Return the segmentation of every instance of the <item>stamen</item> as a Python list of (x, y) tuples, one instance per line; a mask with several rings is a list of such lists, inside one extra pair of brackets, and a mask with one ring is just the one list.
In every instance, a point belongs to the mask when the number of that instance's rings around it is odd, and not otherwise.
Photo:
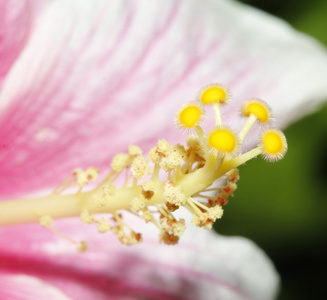
[(44, 215), (46, 216), (41, 216), (40, 219), (40, 223), (42, 227), (47, 227), (51, 226), (53, 222), (52, 218), (48, 215)]
[(133, 213), (137, 213), (142, 210), (146, 207), (145, 201), (137, 197), (135, 197), (131, 202), (131, 210)]
[(130, 145), (129, 148), (129, 155), (136, 157), (137, 156), (141, 156), (143, 152), (139, 146), (134, 145)]
[[(237, 134), (232, 128), (224, 126), (219, 105), (229, 103), (231, 93), (222, 85), (212, 84), (203, 88), (198, 95), (198, 102), (189, 102), (177, 112), (176, 123), (184, 132), (191, 129), (196, 135), (186, 137), (186, 146), (179, 144), (171, 145), (165, 140), (161, 140), (149, 151), (148, 158), (138, 146), (130, 145), (127, 153), (120, 153), (113, 157), (110, 170), (97, 185), (98, 170), (92, 167), (85, 170), (78, 168), (74, 170), (72, 176), (64, 181), (48, 196), (32, 199), (0, 202), (0, 225), (37, 222), (76, 245), (82, 250), (86, 250), (86, 242), (78, 243), (52, 227), (53, 219), (79, 216), (82, 223), (96, 227), (101, 234), (110, 231), (115, 234), (122, 243), (129, 245), (142, 242), (142, 235), (128, 225), (124, 219), (124, 215), (130, 213), (148, 223), (154, 224), (159, 229), (159, 240), (167, 244), (176, 244), (186, 228), (185, 220), (175, 218), (175, 212), (184, 206), (193, 216), (192, 224), (209, 230), (216, 220), (223, 216), (223, 208), (234, 195), (239, 177), (238, 167), (253, 158), (259, 155), (270, 161), (282, 159), (287, 150), (286, 138), (281, 131), (274, 129), (266, 129), (262, 134), (257, 147), (240, 155), (242, 141), (256, 121), (267, 124), (272, 119), (270, 109), (263, 101), (255, 99), (247, 101), (242, 108), (243, 115), (248, 117), (242, 130)], [(204, 113), (203, 105), (212, 105), (216, 126), (207, 132), (200, 126)], [(97, 214), (101, 214), (101, 218), (97, 219)], [(70, 195), (67, 188), (71, 188)], [(88, 191), (83, 191), (86, 186)]]
[(42, 227), (45, 227), (52, 231), (55, 234), (66, 240), (71, 243), (77, 246), (77, 250), (80, 252), (85, 252), (87, 249), (87, 243), (84, 241), (78, 242), (68, 236), (64, 234), (60, 231), (56, 229), (52, 226), (53, 222), (52, 218), (48, 215), (45, 215), (40, 217), (40, 223)]
[(198, 208), (200, 207), (197, 207), (192, 199), (193, 198), (188, 198), (187, 200), (187, 204), (191, 207), (190, 208), (189, 210), (194, 214), (198, 216), (201, 216), (202, 215), (202, 211)]
[(166, 210), (161, 207), (162, 206), (156, 205), (156, 207), (158, 210), (164, 217), (169, 218), (170, 218), (170, 217)]
[[(154, 222), (155, 218), (154, 220), (152, 213), (148, 210), (146, 210), (142, 215), (141, 217), (147, 222), (145, 223), (149, 223), (150, 221)], [(156, 223), (155, 225), (157, 225)]]
[(122, 154), (117, 154), (113, 159), (111, 165), (112, 170), (118, 173), (122, 172), (123, 170), (129, 166), (130, 162), (130, 157), (128, 154), (124, 154), (120, 153)]
[(93, 214), (90, 214), (88, 210), (86, 209), (84, 209), (81, 214), (80, 217), (81, 221), (86, 224), (93, 224), (91, 223), (95, 222), (95, 218)]
[(103, 218), (101, 218), (97, 223), (98, 230), (100, 233), (104, 233), (110, 230), (111, 228), (111, 227), (108, 221), (107, 221)]
[(141, 156), (137, 156), (133, 161), (131, 165), (131, 170), (132, 176), (136, 179), (140, 179), (147, 175), (149, 171), (148, 166), (147, 160), (145, 158)]
[(75, 176), (74, 175), (70, 177), (65, 180), (61, 183), (54, 189), (53, 194), (59, 194), (61, 193), (68, 188), (72, 186), (73, 183), (71, 182), (74, 180)]

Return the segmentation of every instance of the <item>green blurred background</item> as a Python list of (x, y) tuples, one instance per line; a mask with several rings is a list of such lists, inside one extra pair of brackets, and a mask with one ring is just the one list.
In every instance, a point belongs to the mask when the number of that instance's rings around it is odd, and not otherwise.
[[(282, 285), (278, 300), (326, 299), (327, 277), (327, 217), (327, 105), (323, 105), (318, 112), (305, 118), (285, 130), (289, 146), (289, 150), (284, 160), (274, 164), (270, 164), (259, 158), (240, 168), (241, 179), (239, 182), (238, 189), (226, 208), (226, 213), (223, 219), (216, 223), (216, 228), (219, 233), (226, 235), (242, 235), (256, 242), (269, 256), (273, 261), (282, 278)], [(240, 0), (251, 5), (284, 19), (297, 29), (319, 39), (327, 48), (327, 0)]]

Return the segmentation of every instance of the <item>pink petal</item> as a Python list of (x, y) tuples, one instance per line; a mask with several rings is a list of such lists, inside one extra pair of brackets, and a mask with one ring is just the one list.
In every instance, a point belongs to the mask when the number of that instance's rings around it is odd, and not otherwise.
[[(218, 236), (211, 231), (206, 231), (199, 228), (186, 232), (178, 246), (159, 245), (155, 236), (157, 230), (146, 224), (145, 240), (142, 244), (129, 247), (122, 245), (110, 234), (101, 235), (90, 226), (83, 228), (79, 221), (64, 221), (56, 226), (76, 239), (83, 239), (87, 236), (89, 243), (89, 250), (82, 254), (78, 254), (74, 246), (59, 238), (52, 236), (49, 240), (49, 234), (46, 230), (37, 225), (24, 226), (24, 235), (19, 234), (22, 229), (18, 227), (4, 228), (0, 229), (1, 240), (5, 240), (6, 244), (0, 244), (0, 265), (2, 272), (11, 272), (33, 276), (61, 291), (73, 299), (206, 299), (222, 299), (226, 300), (246, 299), (269, 300), (275, 298), (278, 285), (278, 277), (270, 261), (257, 247), (246, 239), (238, 238), (229, 238)], [(137, 223), (132, 223), (135, 228)]]
[(105, 167), (113, 155), (126, 149), (128, 144), (139, 144), (146, 150), (155, 143), (158, 138), (165, 138), (173, 142), (183, 140), (174, 127), (173, 122), (174, 113), (181, 104), (192, 99), (200, 87), (211, 82), (221, 82), (229, 86), (234, 94), (234, 102), (225, 111), (225, 119), (237, 128), (241, 125), (237, 114), (240, 102), (251, 96), (265, 98), (275, 111), (278, 122), (284, 125), (298, 116), (298, 110), (311, 111), (327, 94), (325, 75), (327, 71), (327, 56), (320, 45), (293, 30), (286, 24), (261, 12), (233, 2), (201, 0), (182, 1), (164, 0), (149, 1), (75, 1), (57, 0), (51, 1), (38, 20), (38, 26), (30, 33), (28, 42), (7, 75), (0, 96), (0, 138), (1, 142), (0, 165), (1, 198), (56, 186), (73, 168), (90, 166)]
[(5, 79), (12, 66), (24, 48), (32, 32), (34, 31), (38, 15), (41, 13), (47, 1), (37, 0), (0, 0), (0, 21), (1, 19), (0, 28), (0, 90)]

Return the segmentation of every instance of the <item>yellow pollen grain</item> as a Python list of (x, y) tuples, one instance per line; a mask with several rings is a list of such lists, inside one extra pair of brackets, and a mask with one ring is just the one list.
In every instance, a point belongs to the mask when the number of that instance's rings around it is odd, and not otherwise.
[(262, 103), (254, 102), (255, 103), (251, 103), (244, 107), (244, 108), (243, 112), (245, 116), (249, 116), (252, 114), (256, 116), (260, 121), (264, 123), (268, 121), (269, 119), (269, 111)]
[(221, 151), (230, 153), (234, 151), (236, 146), (236, 139), (234, 135), (230, 131), (223, 129), (218, 129), (210, 134), (209, 139), (209, 145), (216, 149)]
[(100, 219), (97, 225), (98, 230), (100, 233), (104, 233), (110, 230), (111, 227), (110, 226), (109, 222), (107, 221), (103, 218), (101, 219)]
[(263, 139), (263, 141), (264, 147), (267, 153), (272, 154), (276, 154), (282, 152), (284, 148), (284, 145), (281, 137), (278, 133), (274, 132), (270, 132), (266, 133)]
[(193, 106), (189, 106), (182, 110), (182, 111), (180, 114), (179, 119), (180, 121), (185, 127), (190, 128), (194, 127), (198, 122), (200, 119), (201, 115), (201, 111), (199, 107)]
[(90, 181), (94, 181), (96, 180), (98, 176), (98, 171), (99, 173), (98, 169), (94, 168), (95, 167), (91, 167), (87, 169), (85, 173), (86, 173), (87, 177), (88, 180)]
[(77, 249), (78, 251), (82, 253), (86, 251), (87, 249), (87, 242), (85, 241), (81, 241), (81, 242), (78, 248)]
[(218, 102), (223, 103), (226, 101), (227, 97), (226, 93), (223, 88), (217, 87), (210, 87), (203, 92), (201, 96), (201, 102), (205, 104), (210, 104), (214, 102)]
[(80, 215), (80, 218), (82, 222), (86, 224), (90, 224), (94, 222), (95, 220), (94, 215), (90, 213), (89, 212), (87, 209), (84, 209)]

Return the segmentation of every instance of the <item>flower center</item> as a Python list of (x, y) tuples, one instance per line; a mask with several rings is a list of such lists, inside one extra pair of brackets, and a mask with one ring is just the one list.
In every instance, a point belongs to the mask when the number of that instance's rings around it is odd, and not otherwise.
[[(186, 228), (186, 221), (175, 217), (175, 211), (183, 207), (193, 215), (193, 224), (208, 229), (212, 227), (213, 223), (223, 215), (223, 207), (234, 193), (239, 175), (237, 167), (260, 154), (269, 161), (275, 161), (283, 158), (287, 150), (286, 138), (281, 131), (274, 129), (265, 129), (257, 147), (249, 151), (237, 156), (242, 142), (255, 122), (264, 123), (271, 119), (270, 109), (263, 101), (250, 99), (243, 105), (242, 113), (247, 119), (241, 131), (237, 133), (224, 125), (220, 110), (220, 104), (225, 105), (230, 99), (230, 93), (227, 88), (217, 84), (211, 84), (201, 90), (197, 101), (185, 104), (177, 113), (176, 123), (183, 130), (192, 131), (194, 135), (187, 136), (185, 145), (171, 145), (165, 140), (160, 140), (145, 156), (139, 147), (134, 145), (129, 146), (128, 152), (118, 154), (112, 159), (110, 172), (92, 189), (84, 192), (85, 186), (97, 180), (98, 170), (94, 168), (83, 170), (79, 168), (73, 170), (71, 176), (57, 187), (51, 195), (40, 198), (0, 202), (1, 213), (0, 225), (34, 222), (38, 222), (73, 243), (79, 244), (53, 227), (53, 219), (79, 216), (83, 223), (96, 225), (100, 234), (112, 231), (124, 245), (142, 242), (142, 235), (124, 221), (126, 213), (132, 213), (147, 223), (152, 223), (159, 229), (159, 240), (167, 244), (176, 244)], [(202, 105), (212, 105), (216, 125), (206, 133), (200, 125), (200, 121), (203, 115)], [(79, 247), (82, 252), (87, 248), (84, 240)]]

